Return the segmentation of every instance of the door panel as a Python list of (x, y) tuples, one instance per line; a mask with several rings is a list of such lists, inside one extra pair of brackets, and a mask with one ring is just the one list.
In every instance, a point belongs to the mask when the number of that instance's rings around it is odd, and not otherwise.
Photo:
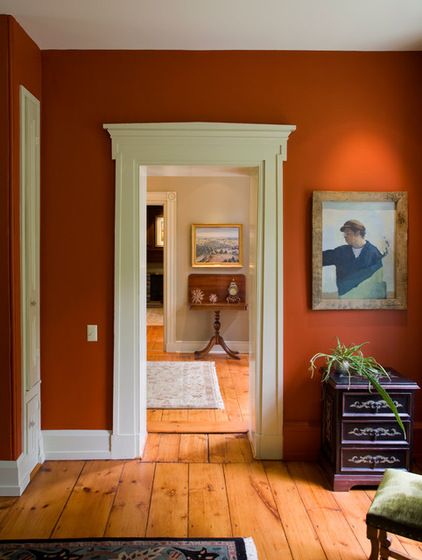
[(20, 239), (21, 261), (22, 355), (23, 402), (23, 433), (25, 465), (29, 471), (40, 461), (40, 379), (40, 283), (39, 279), (40, 205), (40, 102), (21, 86), (21, 163), (20, 167), (21, 177), (21, 241)]
[(26, 405), (26, 425), (25, 427), (27, 435), (27, 451), (28, 455), (34, 458), (38, 456), (39, 448), (39, 434), (40, 430), (39, 419), (39, 394), (37, 393)]

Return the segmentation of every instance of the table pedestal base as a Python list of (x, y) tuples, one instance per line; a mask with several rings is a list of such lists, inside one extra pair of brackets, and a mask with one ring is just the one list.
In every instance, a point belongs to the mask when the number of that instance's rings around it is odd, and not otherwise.
[(220, 311), (215, 309), (214, 314), (215, 315), (213, 324), (214, 330), (214, 335), (210, 339), (208, 343), (204, 349), (194, 352), (195, 359), (200, 359), (206, 356), (211, 350), (215, 345), (220, 345), (223, 349), (231, 358), (240, 360), (239, 352), (229, 348), (220, 334), (221, 323), (220, 322)]

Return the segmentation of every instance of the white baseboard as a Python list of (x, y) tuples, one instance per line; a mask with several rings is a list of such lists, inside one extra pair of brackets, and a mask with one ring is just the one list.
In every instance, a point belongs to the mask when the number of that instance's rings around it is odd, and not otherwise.
[(278, 460), (283, 458), (282, 435), (266, 435), (253, 432), (249, 432), (249, 436), (254, 458), (260, 460)]
[[(208, 343), (208, 341), (182, 341), (180, 340), (175, 342), (167, 344), (166, 351), (168, 352), (191, 353), (195, 351), (203, 349)], [(241, 353), (249, 353), (249, 341), (225, 341), (228, 347)], [(224, 350), (218, 344), (212, 349), (211, 353), (225, 354)]]
[(44, 452), (46, 460), (53, 459), (62, 459), (66, 460), (79, 459), (111, 459), (111, 432), (107, 430), (43, 430), (42, 433), (44, 445)]
[(112, 435), (111, 431), (105, 430), (42, 430), (45, 460), (75, 460), (79, 459), (83, 460), (104, 459), (129, 459), (138, 457), (142, 455), (146, 442), (147, 434)]
[(142, 456), (146, 442), (147, 436), (147, 431), (141, 434), (115, 435), (111, 435), (111, 459), (130, 459)]
[(0, 461), (0, 496), (21, 496), (30, 480), (30, 471), (25, 464), (24, 455), (22, 454), (17, 460), (11, 461)]
[[(112, 436), (110, 431), (106, 430), (42, 430), (42, 449), (41, 460), (78, 460), (113, 459), (128, 459), (142, 456), (147, 438), (147, 433), (135, 435)], [(23, 453), (16, 461), (0, 461), (0, 496), (20, 496), (30, 481), (30, 474), (34, 465), (29, 464), (28, 459)]]

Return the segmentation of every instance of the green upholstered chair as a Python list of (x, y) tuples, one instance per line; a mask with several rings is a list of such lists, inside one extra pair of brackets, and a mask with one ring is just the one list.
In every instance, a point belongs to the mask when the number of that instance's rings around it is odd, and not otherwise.
[(391, 543), (386, 533), (392, 533), (422, 542), (422, 475), (394, 469), (387, 469), (377, 491), (373, 502), (366, 516), (367, 530), (367, 535), (371, 542), (371, 551), (370, 560), (394, 558), (398, 560), (403, 560), (409, 558), (389, 548)]

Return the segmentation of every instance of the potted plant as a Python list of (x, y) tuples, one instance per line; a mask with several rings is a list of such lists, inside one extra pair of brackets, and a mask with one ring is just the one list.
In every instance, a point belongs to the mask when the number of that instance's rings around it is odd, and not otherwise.
[(321, 381), (326, 382), (329, 378), (332, 371), (349, 377), (349, 384), (351, 376), (358, 376), (368, 379), (369, 389), (374, 388), (390, 408), (405, 436), (405, 429), (396, 406), (387, 391), (382, 387), (381, 383), (382, 379), (390, 379), (388, 372), (372, 356), (364, 356), (361, 349), (367, 342), (356, 345), (353, 344), (348, 346), (342, 344), (337, 337), (337, 346), (328, 353), (316, 353), (310, 360), (310, 367), (311, 375), (313, 376), (317, 367), (316, 362), (320, 359), (325, 360), (325, 365), (321, 369), (322, 373), (322, 377)]

